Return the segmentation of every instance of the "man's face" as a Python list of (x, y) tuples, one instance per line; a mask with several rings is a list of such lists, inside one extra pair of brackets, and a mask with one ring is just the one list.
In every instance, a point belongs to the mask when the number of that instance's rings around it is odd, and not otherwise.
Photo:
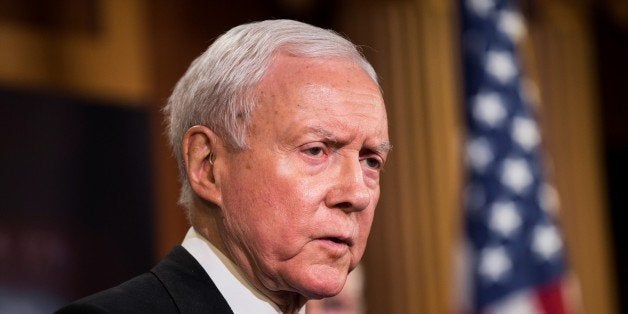
[(362, 257), (380, 192), (379, 183), (380, 172), (389, 150), (386, 114), (382, 97), (377, 86), (365, 72), (351, 61), (344, 59), (330, 59), (320, 60), (301, 58), (280, 54), (256, 89), (257, 106), (253, 113), (248, 141), (249, 148), (232, 154), (226, 162), (226, 171), (221, 174), (221, 191), (224, 228), (223, 239), (231, 255), (258, 287), (272, 291), (292, 291), (308, 297), (322, 297), (337, 294), (342, 288), (349, 270), (354, 268)]

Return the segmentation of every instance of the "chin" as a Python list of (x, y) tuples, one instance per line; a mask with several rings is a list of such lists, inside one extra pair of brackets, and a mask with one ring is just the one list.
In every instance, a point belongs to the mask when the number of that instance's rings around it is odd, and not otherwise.
[(304, 295), (309, 299), (321, 299), (325, 298), (332, 297), (340, 293), (342, 290), (343, 285), (339, 285), (334, 287), (329, 287), (319, 288), (321, 287), (311, 289)]
[(341, 292), (344, 286), (347, 276), (347, 272), (334, 269), (333, 271), (319, 271), (309, 275), (307, 281), (303, 285), (304, 290), (302, 294), (311, 299), (320, 299), (334, 296)]

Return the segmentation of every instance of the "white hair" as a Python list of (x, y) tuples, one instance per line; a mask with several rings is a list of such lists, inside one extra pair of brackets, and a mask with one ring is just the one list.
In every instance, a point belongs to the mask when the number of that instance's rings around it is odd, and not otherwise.
[(275, 55), (280, 51), (297, 57), (318, 58), (340, 57), (354, 60), (377, 84), (377, 76), (373, 68), (362, 55), (354, 44), (334, 32), (292, 20), (269, 20), (241, 25), (233, 28), (215, 40), (203, 54), (193, 61), (185, 74), (177, 83), (164, 110), (166, 117), (168, 135), (178, 164), (182, 187), (179, 203), (190, 210), (193, 194), (187, 179), (181, 148), (183, 136), (188, 129), (195, 125), (203, 125), (217, 133), (230, 149), (238, 150), (246, 149), (247, 130), (251, 114), (255, 107), (254, 90), (272, 63)]

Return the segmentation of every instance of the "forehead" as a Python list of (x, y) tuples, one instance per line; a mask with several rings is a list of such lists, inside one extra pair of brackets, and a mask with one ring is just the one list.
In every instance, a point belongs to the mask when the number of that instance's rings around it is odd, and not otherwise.
[(359, 146), (368, 146), (377, 151), (385, 152), (388, 141), (387, 119), (384, 104), (379, 87), (367, 73), (352, 60), (339, 58), (318, 59), (297, 57), (279, 54), (256, 89), (256, 106), (251, 118), (249, 144), (267, 142), (273, 142), (277, 145), (296, 146), (309, 141), (321, 140), (342, 143), (354, 143)]
[(342, 84), (356, 82), (364, 83), (368, 81), (364, 88), (371, 88), (376, 89), (379, 93), (379, 87), (361, 66), (355, 61), (347, 57), (331, 57), (311, 58), (294, 56), (286, 53), (279, 52), (274, 57), (273, 61), (265, 73), (262, 83), (280, 83), (313, 82), (322, 80), (331, 85)]
[(320, 114), (324, 113), (337, 114), (339, 118), (343, 115), (351, 115), (358, 116), (362, 115), (379, 116), (385, 121), (386, 115), (383, 101), (379, 87), (367, 73), (355, 61), (344, 58), (310, 58), (296, 57), (285, 54), (278, 54), (256, 89), (258, 104), (256, 111), (271, 111), (277, 113), (290, 111), (304, 114), (309, 113)]

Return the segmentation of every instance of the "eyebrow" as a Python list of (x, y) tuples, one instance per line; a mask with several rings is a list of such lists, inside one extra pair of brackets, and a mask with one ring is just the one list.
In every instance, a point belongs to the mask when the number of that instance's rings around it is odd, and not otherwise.
[(341, 139), (339, 140), (337, 136), (323, 127), (319, 126), (308, 126), (306, 132), (306, 133), (313, 134), (331, 143), (337, 144), (343, 140)]
[(386, 153), (390, 152), (393, 148), (393, 145), (389, 142), (383, 142), (375, 147), (375, 150), (381, 153)]
[[(337, 142), (337, 140), (335, 136), (330, 132), (320, 127), (308, 127), (308, 131), (312, 133), (316, 134), (333, 142)], [(392, 150), (393, 146), (391, 143), (386, 141), (372, 148), (371, 149), (376, 152), (381, 153), (388, 153)]]
[(324, 129), (320, 127), (308, 127), (308, 132), (316, 134), (322, 137), (330, 140), (336, 142), (336, 138), (331, 132)]

